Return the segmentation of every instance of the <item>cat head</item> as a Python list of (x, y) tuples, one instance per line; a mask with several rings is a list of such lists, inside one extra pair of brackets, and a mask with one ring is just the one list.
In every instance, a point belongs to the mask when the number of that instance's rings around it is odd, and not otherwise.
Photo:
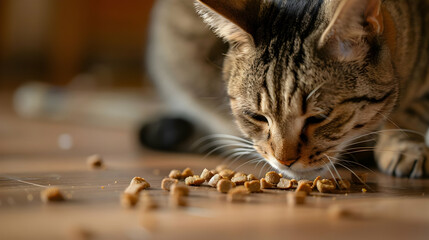
[(394, 107), (398, 94), (398, 86), (391, 61), (392, 48), (386, 41), (381, 0), (345, 0), (341, 1), (315, 0), (236, 0), (200, 0), (195, 3), (197, 10), (207, 24), (221, 37), (231, 45), (224, 63), (224, 75), (230, 100), (232, 111), (243, 134), (253, 141), (255, 149), (274, 167), (288, 176), (298, 178), (313, 177), (326, 172), (331, 162), (335, 163), (339, 154), (355, 138), (379, 126)]

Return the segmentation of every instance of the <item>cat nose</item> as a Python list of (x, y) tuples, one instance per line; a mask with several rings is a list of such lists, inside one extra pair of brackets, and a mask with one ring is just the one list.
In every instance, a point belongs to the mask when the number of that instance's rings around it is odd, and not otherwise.
[(299, 158), (293, 158), (289, 159), (283, 160), (277, 160), (282, 164), (288, 166), (286, 167), (291, 167), (294, 163), (298, 161)]

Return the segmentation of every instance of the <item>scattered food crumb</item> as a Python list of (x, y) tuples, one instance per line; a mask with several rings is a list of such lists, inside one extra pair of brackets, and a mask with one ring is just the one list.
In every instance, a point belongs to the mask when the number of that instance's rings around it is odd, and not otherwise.
[(174, 184), (178, 183), (178, 180), (173, 178), (164, 178), (161, 183), (161, 188), (165, 190), (170, 191), (171, 186)]
[(244, 202), (245, 200), (246, 195), (250, 194), (249, 193), (249, 191), (243, 186), (238, 186), (240, 187), (233, 188), (228, 191), (227, 200), (230, 202)]
[(205, 181), (209, 182), (210, 180), (214, 175), (215, 174), (211, 171), (209, 171), (206, 167), (202, 172), (200, 176), (201, 178), (205, 179)]
[(189, 194), (189, 188), (185, 185), (178, 183), (174, 183), (170, 188), (170, 194), (173, 195), (179, 195), (188, 196)]
[(105, 187), (106, 186), (101, 186), (101, 189), (104, 189)]
[(309, 183), (309, 182), (312, 183), (311, 181), (303, 181), (298, 183), (298, 187), (296, 188), (296, 192), (305, 192), (307, 194), (311, 193), (312, 189), (310, 184)]
[(352, 216), (352, 212), (350, 212), (347, 208), (339, 206), (340, 205), (333, 205), (328, 208), (328, 215), (333, 219), (338, 219), (340, 218)]
[(186, 168), (182, 171), (181, 176), (182, 179), (186, 179), (186, 178), (194, 175), (194, 173), (189, 167), (187, 168)]
[(60, 192), (59, 188), (55, 187), (51, 187), (41, 191), (40, 196), (42, 201), (46, 203), (50, 202), (54, 202), (63, 201), (65, 200), (62, 193)]
[(168, 178), (181, 179), (182, 177), (182, 175), (180, 170), (174, 169), (175, 170), (171, 170), (168, 176), (170, 177)]
[(281, 178), (279, 174), (273, 171), (271, 171), (266, 173), (265, 178), (266, 182), (267, 182), (273, 185), (277, 185), (279, 183), (280, 179)]
[(230, 180), (231, 180), (235, 173), (233, 170), (228, 169), (224, 169), (220, 171), (219, 170), (219, 174), (222, 178), (226, 178)]
[(259, 178), (255, 178), (257, 177), (252, 174), (248, 174), (247, 177), (247, 181), (259, 180), (257, 179)]
[(212, 187), (216, 187), (217, 184), (220, 179), (222, 179), (222, 177), (218, 174), (216, 174), (209, 180), (208, 185), (210, 185)]
[(185, 179), (185, 184), (188, 185), (195, 186), (199, 186), (206, 181), (205, 180), (205, 179), (200, 177), (199, 175), (193, 175), (195, 176), (190, 176)]
[(275, 188), (275, 185), (272, 184), (267, 182), (265, 179), (266, 178), (261, 178), (260, 181), (261, 189), (268, 189)]
[(367, 189), (366, 188), (362, 188), (362, 192), (365, 193), (367, 192)]
[(93, 169), (98, 169), (102, 168), (104, 164), (103, 165), (103, 160), (101, 156), (97, 154), (93, 154), (95, 155), (88, 156), (86, 161), (88, 166)]
[(235, 183), (237, 185), (243, 185), (247, 180), (247, 175), (243, 173), (237, 173), (232, 177), (231, 181)]
[(150, 185), (144, 178), (138, 177), (134, 177), (131, 181), (129, 185), (125, 190), (124, 192), (132, 194), (136, 194), (145, 189), (150, 187)]
[(244, 183), (245, 188), (251, 193), (257, 193), (262, 192), (260, 182), (259, 180), (251, 180), (253, 181), (248, 181)]
[(229, 181), (231, 180), (226, 179), (222, 179), (218, 181), (217, 186), (217, 191), (223, 193), (227, 193), (230, 189), (234, 187), (233, 182)]
[(121, 203), (121, 205), (126, 208), (130, 208), (134, 207), (137, 203), (139, 198), (138, 194), (136, 194), (124, 192), (124, 193), (121, 194), (121, 199), (120, 197)]
[(277, 183), (277, 188), (282, 189), (288, 189), (292, 188), (293, 184), (291, 180), (283, 178), (282, 177), (279, 181), (278, 185)]
[(316, 184), (318, 191), (322, 193), (326, 193), (333, 192), (336, 188), (336, 186), (334, 182), (328, 179), (324, 179), (317, 181), (317, 184)]

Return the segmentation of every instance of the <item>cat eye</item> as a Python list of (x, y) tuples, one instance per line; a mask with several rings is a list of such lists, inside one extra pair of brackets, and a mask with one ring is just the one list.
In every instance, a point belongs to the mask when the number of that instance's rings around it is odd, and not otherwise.
[(320, 114), (322, 115), (318, 115), (310, 117), (306, 119), (306, 123), (307, 125), (316, 124), (322, 123), (323, 121), (327, 119), (327, 116)]
[(260, 122), (268, 123), (268, 119), (264, 116), (260, 114), (254, 113), (250, 111), (246, 111), (248, 110), (244, 111), (244, 114), (254, 120)]

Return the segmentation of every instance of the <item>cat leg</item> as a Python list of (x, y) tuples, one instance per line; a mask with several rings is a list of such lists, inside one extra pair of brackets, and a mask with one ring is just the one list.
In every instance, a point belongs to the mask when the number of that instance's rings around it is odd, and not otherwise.
[(400, 110), (393, 114), (384, 126), (382, 131), (379, 136), (379, 139), (376, 145), (375, 152), (376, 161), (380, 169), (387, 174), (400, 177), (421, 178), (425, 176), (429, 176), (429, 149), (427, 145), (425, 137), (429, 126), (429, 93), (427, 95), (414, 101), (406, 108)]

